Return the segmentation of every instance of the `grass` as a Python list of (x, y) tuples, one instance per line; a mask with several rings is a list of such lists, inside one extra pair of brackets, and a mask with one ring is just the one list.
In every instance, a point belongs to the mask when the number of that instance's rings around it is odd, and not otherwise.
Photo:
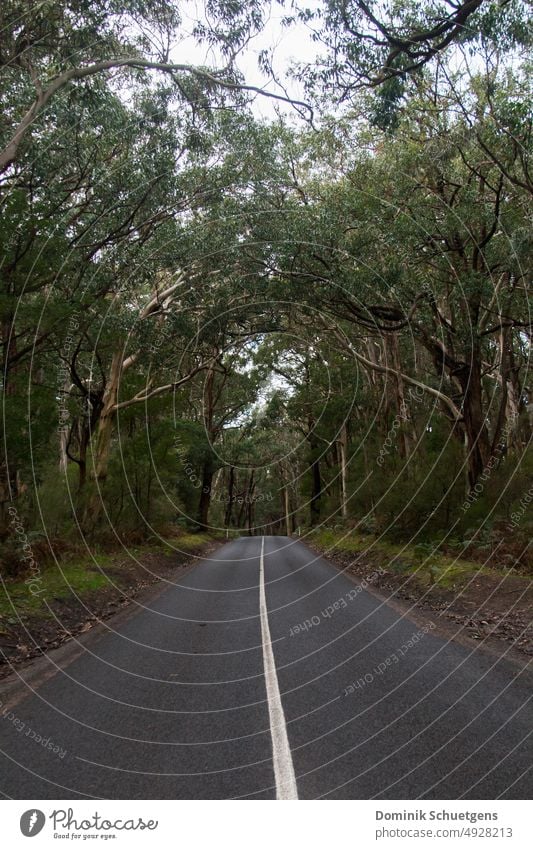
[(321, 550), (356, 555), (366, 553), (375, 561), (391, 572), (404, 575), (415, 575), (420, 584), (428, 586), (435, 584), (444, 589), (458, 588), (476, 576), (486, 575), (506, 577), (508, 570), (482, 566), (477, 562), (461, 558), (452, 558), (443, 554), (429, 544), (419, 545), (405, 545), (395, 544), (368, 534), (328, 529), (322, 529), (312, 533), (311, 538)]
[[(76, 600), (76, 595), (82, 596), (108, 586), (109, 582), (105, 575), (93, 566), (89, 566), (85, 563), (76, 562), (63, 564), (59, 567), (55, 565), (48, 566), (39, 573), (39, 580), (33, 584), (34, 593), (25, 581), (9, 582), (0, 590), (0, 620), (4, 620), (9, 624), (14, 624), (20, 618), (31, 616), (50, 616), (46, 602)], [(99, 564), (104, 568), (104, 562)]]
[[(67, 557), (58, 565), (54, 563), (46, 563), (33, 581), (32, 587), (28, 586), (33, 576), (26, 576), (24, 580), (7, 581), (0, 588), (0, 633), (3, 632), (2, 624), (12, 625), (25, 618), (41, 618), (46, 619), (52, 617), (47, 605), (54, 601), (77, 603), (77, 597), (83, 598), (112, 586), (106, 574), (109, 569), (113, 570), (113, 585), (120, 584), (120, 553), (114, 557), (111, 553), (97, 552), (93, 554), (94, 560), (87, 555), (80, 561), (80, 555)], [(144, 555), (153, 554), (171, 555), (175, 552), (189, 553), (198, 550), (212, 538), (206, 534), (184, 532), (168, 537), (168, 541), (128, 548), (137, 560)], [(124, 583), (131, 583), (131, 572), (124, 566)]]
[(170, 534), (163, 539), (165, 540), (133, 547), (128, 547), (128, 551), (136, 556), (141, 554), (163, 554), (170, 555), (175, 552), (180, 553), (186, 553), (193, 552), (201, 548), (214, 538), (206, 533), (192, 533), (185, 531), (178, 534)]
[(177, 537), (171, 540), (172, 544), (181, 551), (187, 552), (196, 550), (200, 547), (209, 542), (211, 538), (207, 533), (189, 533), (185, 532)]

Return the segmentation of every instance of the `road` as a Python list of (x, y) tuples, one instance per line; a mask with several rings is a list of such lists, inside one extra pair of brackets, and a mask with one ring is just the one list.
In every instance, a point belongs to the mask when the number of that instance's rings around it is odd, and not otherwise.
[(49, 668), (55, 672), (12, 706), (0, 722), (1, 792), (9, 799), (119, 798), (160, 799), (284, 798), (315, 799), (529, 798), (531, 794), (531, 676), (518, 665), (474, 647), (453, 641), (424, 625), (420, 610), (416, 622), (366, 590), (297, 540), (281, 537), (249, 537), (229, 542), (141, 606), (134, 605), (129, 616), (107, 621), (98, 637), (88, 641), (75, 659)]

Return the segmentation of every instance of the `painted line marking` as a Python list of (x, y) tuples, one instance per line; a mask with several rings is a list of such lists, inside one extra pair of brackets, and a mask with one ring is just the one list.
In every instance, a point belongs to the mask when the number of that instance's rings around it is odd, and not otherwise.
[(273, 760), (276, 788), (276, 799), (281, 800), (298, 800), (298, 795), (293, 763), (288, 738), (284, 713), (280, 693), (268, 620), (265, 589), (264, 572), (264, 536), (261, 540), (259, 591), (259, 601), (263, 654), (264, 671), (269, 713), (273, 755)]

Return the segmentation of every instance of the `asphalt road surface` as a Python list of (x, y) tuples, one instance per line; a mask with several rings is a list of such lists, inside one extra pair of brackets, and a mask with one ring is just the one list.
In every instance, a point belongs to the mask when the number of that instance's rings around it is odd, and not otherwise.
[(105, 623), (103, 634), (85, 644), (75, 659), (49, 668), (53, 673), (0, 718), (1, 792), (9, 799), (129, 798), (150, 799), (292, 798), (387, 799), (529, 798), (531, 794), (531, 676), (517, 664), (448, 639), (424, 624), (420, 611), (416, 622), (369, 592), (296, 540), (280, 537), (252, 537), (232, 541), (130, 614)]

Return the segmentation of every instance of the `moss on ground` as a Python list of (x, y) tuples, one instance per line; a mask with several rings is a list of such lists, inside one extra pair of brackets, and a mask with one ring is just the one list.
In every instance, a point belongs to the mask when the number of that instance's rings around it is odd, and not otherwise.
[[(93, 564), (89, 565), (84, 562), (74, 562), (58, 565), (49, 565), (41, 570), (36, 579), (31, 577), (21, 581), (4, 583), (0, 591), (0, 623), (3, 619), (8, 624), (26, 616), (50, 616), (49, 605), (51, 601), (65, 601), (86, 595), (109, 585), (108, 577)], [(104, 570), (108, 558), (99, 558), (99, 566)], [(33, 581), (30, 587), (29, 581)]]
[(127, 551), (134, 556), (153, 554), (161, 554), (168, 555), (193, 552), (203, 548), (208, 543), (213, 540), (213, 536), (203, 533), (194, 533), (184, 532), (177, 535), (173, 535), (165, 536), (163, 540), (133, 547), (128, 547)]
[(392, 573), (406, 575), (416, 575), (417, 580), (423, 585), (437, 585), (444, 589), (460, 588), (479, 575), (499, 575), (503, 578), (508, 574), (508, 570), (482, 566), (477, 562), (457, 557), (453, 558), (445, 555), (430, 544), (416, 545), (412, 546), (392, 543), (369, 534), (361, 534), (356, 532), (328, 529), (322, 529), (310, 533), (310, 541), (314, 542), (324, 553), (331, 552), (355, 555), (367, 554), (372, 561), (378, 563)]
[(55, 602), (66, 604), (70, 601), (74, 604), (89, 598), (94, 598), (94, 594), (118, 587), (132, 585), (132, 566), (143, 557), (156, 554), (170, 556), (181, 553), (185, 554), (200, 550), (212, 539), (206, 534), (184, 532), (156, 544), (129, 548), (132, 560), (125, 559), (126, 552), (100, 553), (67, 556), (58, 563), (45, 563), (39, 572), (19, 580), (8, 580), (0, 584), (0, 634), (5, 633), (9, 626), (27, 618), (38, 619), (54, 619), (49, 606)]

